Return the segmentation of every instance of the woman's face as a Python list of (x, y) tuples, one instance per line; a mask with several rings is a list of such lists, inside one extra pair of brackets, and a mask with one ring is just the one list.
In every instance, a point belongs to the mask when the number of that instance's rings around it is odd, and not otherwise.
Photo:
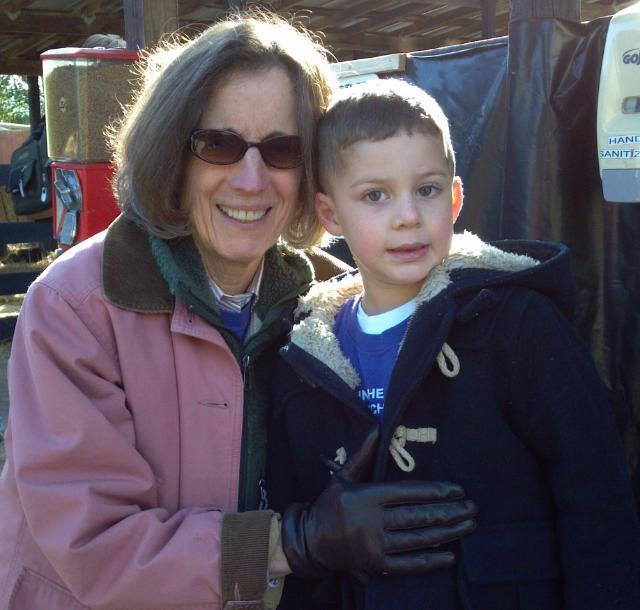
[[(298, 205), (302, 168), (277, 169), (265, 164), (257, 147), (250, 147), (242, 159), (231, 165), (212, 165), (191, 154), (187, 155), (184, 178), (181, 190), (181, 203), (189, 209), (195, 242), (207, 271), (213, 280), (228, 292), (242, 292), (250, 282), (264, 254), (277, 240), (287, 223), (294, 206)], [(264, 71), (231, 71), (211, 96), (197, 128), (231, 131), (247, 141), (259, 141), (279, 135), (298, 135), (297, 105), (290, 79), (283, 68), (277, 67)]]

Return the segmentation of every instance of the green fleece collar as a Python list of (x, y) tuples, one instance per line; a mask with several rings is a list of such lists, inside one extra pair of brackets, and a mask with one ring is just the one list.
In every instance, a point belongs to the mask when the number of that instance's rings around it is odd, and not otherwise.
[(189, 236), (166, 240), (149, 234), (148, 238), (155, 261), (172, 294), (176, 296), (186, 307), (214, 325), (221, 325), (218, 307), (208, 282), (206, 273), (192, 238)]
[[(120, 307), (134, 311), (154, 313), (173, 312), (174, 294), (187, 306), (214, 323), (219, 321), (205, 271), (190, 237), (167, 240), (151, 237), (141, 228), (123, 217), (119, 217), (108, 229), (105, 241), (103, 260), (103, 288), (108, 301)], [(263, 320), (274, 305), (304, 292), (314, 278), (313, 269), (308, 257), (300, 252), (283, 245), (278, 245), (271, 248), (266, 254), (265, 266), (256, 311)]]

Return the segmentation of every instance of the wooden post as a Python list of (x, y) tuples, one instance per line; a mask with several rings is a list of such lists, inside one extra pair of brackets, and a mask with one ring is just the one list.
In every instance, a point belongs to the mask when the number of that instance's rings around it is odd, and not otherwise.
[(144, 48), (145, 44), (143, 11), (142, 0), (123, 0), (123, 8), (125, 24), (125, 39), (127, 43), (127, 49), (136, 50)]
[(125, 24), (125, 38), (127, 42), (127, 47), (134, 50), (152, 46), (160, 40), (163, 35), (175, 31), (178, 27), (178, 2), (174, 0), (123, 0)]
[(482, 0), (482, 38), (487, 39), (496, 37), (496, 0)]
[(40, 95), (40, 90), (38, 80), (38, 76), (31, 75), (26, 77), (28, 86), (28, 100), (30, 124), (31, 132), (33, 133), (39, 130), (41, 118)]
[(552, 18), (561, 19), (574, 22), (580, 22), (581, 18), (580, 8), (581, 4), (581, 0), (510, 0), (510, 22), (522, 19), (533, 18)]

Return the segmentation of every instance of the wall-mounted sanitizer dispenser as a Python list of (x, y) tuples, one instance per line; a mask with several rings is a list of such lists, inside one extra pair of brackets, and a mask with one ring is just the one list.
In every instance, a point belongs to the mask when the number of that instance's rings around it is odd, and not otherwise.
[(599, 89), (597, 117), (597, 138), (600, 174), (602, 181), (604, 198), (611, 202), (631, 202), (640, 203), (640, 1), (615, 14), (611, 19), (605, 45)]

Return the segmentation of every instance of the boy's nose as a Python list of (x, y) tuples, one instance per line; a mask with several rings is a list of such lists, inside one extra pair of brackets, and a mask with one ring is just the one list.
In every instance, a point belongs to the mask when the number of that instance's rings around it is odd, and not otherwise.
[(229, 184), (233, 189), (248, 193), (258, 193), (264, 190), (268, 182), (268, 169), (257, 147), (252, 147), (248, 149), (243, 158), (234, 165), (234, 172), (229, 180)]
[(401, 197), (397, 203), (397, 209), (394, 218), (394, 228), (401, 228), (410, 226), (414, 226), (420, 223), (420, 216), (415, 197), (410, 194)]

